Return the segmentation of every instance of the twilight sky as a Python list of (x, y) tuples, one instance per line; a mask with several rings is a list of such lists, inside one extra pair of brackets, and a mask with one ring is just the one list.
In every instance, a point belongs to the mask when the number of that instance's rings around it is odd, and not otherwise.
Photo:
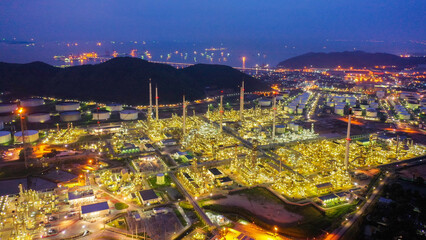
[(0, 0), (0, 38), (26, 40), (33, 38), (37, 41), (98, 40), (169, 40), (192, 41), (239, 41), (244, 39), (257, 41), (286, 39), (297, 40), (343, 40), (426, 41), (426, 0), (420, 0), (223, 0), (55, 0)]

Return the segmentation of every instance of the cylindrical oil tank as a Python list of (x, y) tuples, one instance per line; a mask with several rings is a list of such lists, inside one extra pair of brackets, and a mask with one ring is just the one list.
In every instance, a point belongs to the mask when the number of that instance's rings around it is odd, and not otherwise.
[(367, 117), (371, 117), (373, 118), (377, 117), (377, 110), (374, 108), (368, 108), (366, 111), (366, 115)]
[(33, 107), (40, 106), (44, 104), (44, 99), (40, 98), (32, 98), (28, 99), (24, 99), (20, 100), (20, 105), (23, 107)]
[(138, 119), (138, 112), (139, 111), (130, 109), (128, 110), (122, 110), (120, 113), (120, 119), (123, 120), (134, 120)]
[(1, 120), (0, 122), (0, 129), (1, 131), (4, 127), (4, 124)]
[[(38, 140), (39, 138), (39, 134), (37, 130), (25, 130), (24, 133), (25, 142), (34, 142)], [(23, 142), (22, 132), (20, 131), (18, 132), (16, 132), (14, 136), (14, 141), (17, 142)]]
[(263, 107), (265, 107), (270, 106), (272, 101), (269, 99), (260, 99), (259, 101), (259, 105)]
[(48, 113), (34, 113), (29, 115), (28, 116), (28, 122), (33, 123), (42, 123), (46, 122), (50, 120), (50, 114)]
[(0, 103), (0, 113), (10, 113), (16, 110), (17, 108), (17, 104), (15, 103)]
[(108, 120), (110, 117), (111, 113), (109, 111), (103, 110), (95, 110), (93, 111), (92, 112), (92, 117), (93, 115), (92, 119), (95, 120)]
[(280, 134), (285, 133), (285, 131), (286, 127), (283, 125), (276, 125), (276, 133)]
[(70, 122), (77, 121), (81, 119), (81, 113), (78, 111), (65, 111), (61, 113), (60, 112), (60, 117), (61, 121), (66, 122)]
[(77, 102), (61, 102), (56, 104), (56, 111), (60, 112), (69, 111), (74, 111), (79, 109), (80, 108), (80, 104)]
[(356, 116), (362, 116), (363, 110), (360, 108), (354, 108), (353, 110), (353, 114)]
[(106, 107), (110, 112), (114, 112), (121, 111), (123, 110), (123, 106), (121, 104), (115, 103), (111, 103), (106, 105), (108, 106)]
[(0, 131), (0, 144), (3, 144), (8, 142), (11, 141), (11, 136), (10, 132), (6, 131)]

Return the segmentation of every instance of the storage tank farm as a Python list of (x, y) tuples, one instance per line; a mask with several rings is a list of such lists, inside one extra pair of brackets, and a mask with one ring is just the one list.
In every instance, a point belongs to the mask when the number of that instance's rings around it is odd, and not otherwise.
[(122, 110), (120, 113), (120, 119), (126, 121), (137, 120), (138, 118), (138, 111), (133, 109), (125, 109), (127, 110)]

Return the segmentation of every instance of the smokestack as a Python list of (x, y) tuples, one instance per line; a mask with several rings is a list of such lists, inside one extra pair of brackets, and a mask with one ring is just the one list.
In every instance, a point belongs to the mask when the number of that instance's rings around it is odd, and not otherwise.
[(346, 143), (345, 161), (345, 168), (347, 172), (349, 168), (349, 150), (351, 138), (350, 140), (351, 119), (352, 110), (350, 107), (349, 111), (348, 120), (347, 134)]
[(156, 119), (158, 122), (159, 118), (159, 113), (158, 98), (159, 100), (158, 93), (158, 89), (156, 84), (155, 93), (155, 98), (156, 110), (155, 108), (156, 112)]
[(277, 110), (276, 105), (276, 95), (274, 92), (273, 103), (273, 123), (272, 136), (272, 140), (276, 139), (275, 138), (276, 121), (276, 108)]
[(244, 120), (243, 119), (244, 103), (244, 81), (242, 81), (242, 85), (240, 89), (240, 121)]
[(223, 95), (220, 95), (220, 132), (222, 132), (223, 128), (223, 112), (224, 114), (223, 105)]
[(186, 133), (186, 108), (185, 95), (183, 95), (183, 123), (182, 127), (183, 135), (184, 137)]
[(149, 107), (148, 116), (149, 114), (148, 118), (152, 117), (152, 90), (151, 77), (149, 80)]

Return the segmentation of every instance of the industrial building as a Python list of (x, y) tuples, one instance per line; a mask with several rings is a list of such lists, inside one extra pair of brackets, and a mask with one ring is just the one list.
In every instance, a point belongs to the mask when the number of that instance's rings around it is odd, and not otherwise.
[(103, 202), (102, 202), (86, 205), (81, 206), (81, 217), (85, 220), (91, 220), (96, 218), (105, 216), (109, 214), (110, 213), (109, 206), (107, 201)]
[(146, 190), (143, 190), (139, 192), (141, 203), (144, 205), (152, 204), (157, 203), (161, 201), (161, 198), (156, 194), (154, 190), (150, 189)]

